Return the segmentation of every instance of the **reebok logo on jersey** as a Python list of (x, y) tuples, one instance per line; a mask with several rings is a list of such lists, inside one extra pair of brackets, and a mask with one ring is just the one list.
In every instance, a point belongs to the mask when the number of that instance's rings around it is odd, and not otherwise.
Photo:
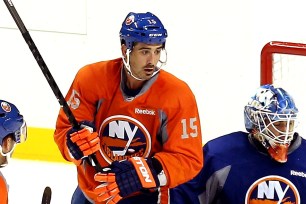
[(291, 170), (290, 173), (291, 175), (296, 176), (302, 177), (306, 178), (306, 173), (302, 172), (298, 172), (298, 171)]
[(135, 113), (138, 114), (151, 115), (155, 115), (155, 111), (154, 110), (144, 109), (135, 108)]

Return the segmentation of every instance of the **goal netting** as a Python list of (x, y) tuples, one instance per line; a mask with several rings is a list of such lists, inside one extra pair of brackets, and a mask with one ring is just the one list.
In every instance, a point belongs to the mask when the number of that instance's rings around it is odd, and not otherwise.
[(306, 44), (299, 43), (285, 42), (273, 41), (266, 44), (263, 48), (261, 54), (261, 84), (273, 83), (275, 87), (282, 87), (292, 95), (299, 110), (299, 120), (300, 122), (297, 131), (306, 139)]

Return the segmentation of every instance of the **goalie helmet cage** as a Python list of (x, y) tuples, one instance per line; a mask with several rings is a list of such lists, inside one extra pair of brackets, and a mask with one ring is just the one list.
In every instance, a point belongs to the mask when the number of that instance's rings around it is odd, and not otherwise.
[(260, 84), (274, 84), (275, 87), (282, 87), (292, 95), (299, 110), (299, 123), (297, 130), (301, 135), (306, 137), (306, 93), (306, 44), (301, 43), (287, 42), (275, 41), (271, 41), (264, 45), (261, 51), (260, 78)]

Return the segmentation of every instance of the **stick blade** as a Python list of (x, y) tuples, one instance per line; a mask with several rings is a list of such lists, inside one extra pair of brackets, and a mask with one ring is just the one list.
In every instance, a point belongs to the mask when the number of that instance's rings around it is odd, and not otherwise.
[(42, 198), (42, 200), (41, 204), (50, 204), (51, 200), (52, 192), (50, 187), (48, 186), (46, 187), (45, 187)]

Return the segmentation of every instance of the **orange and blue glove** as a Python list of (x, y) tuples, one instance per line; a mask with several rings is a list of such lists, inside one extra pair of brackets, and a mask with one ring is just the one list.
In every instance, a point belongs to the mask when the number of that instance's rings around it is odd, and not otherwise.
[(80, 165), (82, 159), (100, 150), (100, 140), (98, 134), (95, 130), (96, 130), (94, 126), (91, 122), (85, 121), (84, 121), (80, 123), (80, 125), (81, 129), (77, 129), (73, 128), (71, 129), (67, 132), (66, 143), (67, 146), (71, 157), (73, 161), (76, 165)]
[(153, 167), (151, 159), (147, 159), (140, 157), (133, 157), (129, 159), (121, 161), (114, 161), (108, 168), (104, 168), (104, 172), (95, 173), (94, 180), (103, 183), (94, 189), (94, 193), (96, 194), (96, 201), (101, 202), (106, 202), (109, 204), (114, 204), (118, 203), (121, 199), (131, 195), (137, 192), (156, 190), (160, 185), (155, 169)]

